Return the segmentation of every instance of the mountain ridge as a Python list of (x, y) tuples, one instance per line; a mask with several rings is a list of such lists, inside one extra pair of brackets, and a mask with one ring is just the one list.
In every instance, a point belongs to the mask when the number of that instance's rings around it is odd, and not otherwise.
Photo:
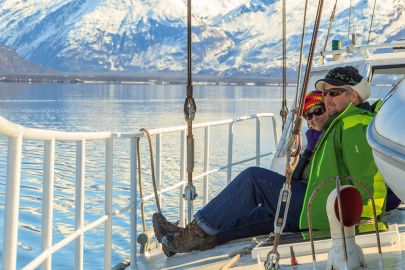
[(51, 70), (43, 68), (39, 65), (23, 59), (17, 54), (9, 47), (0, 45), (0, 74), (4, 75), (7, 74), (37, 74), (50, 72)]
[[(184, 0), (106, 0), (102, 1), (48, 0), (27, 1), (7, 0), (0, 3), (0, 43), (10, 47), (25, 59), (59, 71), (72, 72), (101, 72), (105, 71), (148, 72), (184, 72), (186, 68), (186, 8)], [(250, 74), (256, 76), (278, 76), (281, 65), (281, 1), (271, 0), (207, 0), (193, 3), (193, 73), (202, 75), (237, 76)], [(388, 42), (405, 37), (405, 12), (405, 2), (401, 0), (391, 0), (377, 3), (373, 32), (371, 36), (371, 44)], [(287, 0), (287, 64), (289, 69), (296, 70), (298, 61), (303, 17), (303, 3), (291, 0)], [(359, 44), (366, 44), (373, 0), (364, 1), (356, 0), (353, 9), (356, 13), (355, 26)], [(347, 28), (350, 9), (340, 4), (337, 9), (330, 40), (337, 39), (343, 40), (343, 45), (347, 44)], [(325, 2), (317, 47), (319, 52), (325, 38), (334, 1)], [(305, 52), (307, 53), (316, 10), (316, 6), (309, 5), (308, 10), (308, 20), (306, 30)]]

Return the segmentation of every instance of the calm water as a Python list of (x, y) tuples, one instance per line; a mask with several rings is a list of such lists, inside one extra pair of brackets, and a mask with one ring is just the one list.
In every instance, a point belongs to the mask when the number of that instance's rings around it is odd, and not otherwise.
[[(184, 125), (183, 108), (185, 86), (171, 85), (166, 86), (106, 84), (24, 84), (0, 83), (0, 115), (19, 124), (30, 127), (69, 131), (136, 131), (143, 127), (150, 128)], [(231, 118), (258, 112), (273, 112), (278, 115), (281, 102), (281, 90), (273, 87), (213, 86), (196, 86), (194, 92), (197, 105), (196, 123)], [(42, 189), (42, 166), (43, 144), (28, 141), (24, 145), (21, 186), (21, 195), (18, 240), (18, 268), (22, 267), (40, 253)], [(55, 201), (53, 227), (54, 244), (74, 230), (75, 158), (75, 145), (71, 143), (57, 143), (56, 148), (57, 154), (55, 164)], [(86, 145), (87, 163), (87, 172), (85, 186), (85, 218), (87, 222), (94, 220), (104, 213), (104, 171), (103, 156), (105, 152), (103, 143), (91, 142)], [(120, 142), (115, 145), (114, 166), (114, 209), (128, 205), (129, 185), (128, 143)], [(174, 139), (164, 138), (163, 144), (168, 150), (162, 153), (162, 183), (165, 188), (178, 179), (179, 149)], [(98, 229), (85, 235), (85, 269), (102, 269), (103, 243), (101, 236), (105, 229), (101, 225)], [(129, 255), (128, 235), (129, 227), (128, 216), (124, 215), (114, 219), (113, 225), (114, 265)], [(242, 135), (235, 138), (235, 160), (254, 155), (249, 146), (254, 145), (254, 122), (235, 128)], [(3, 232), (5, 179), (6, 172), (5, 163), (7, 151), (5, 138), (0, 138), (0, 228)], [(72, 243), (67, 250), (55, 253), (52, 265), (57, 269), (72, 269), (74, 247)], [(227, 138), (216, 137), (211, 139), (211, 160), (216, 164), (221, 164), (225, 158), (221, 149), (227, 144)], [(177, 191), (162, 198), (166, 205), (163, 211), (173, 220), (179, 217), (176, 206), (178, 196)], [(203, 135), (202, 131), (196, 131), (196, 173), (201, 172), (203, 151), (202, 147)], [(223, 172), (211, 177), (210, 188), (210, 197), (214, 196), (225, 185)], [(152, 193), (150, 181), (149, 162), (143, 162), (146, 194)], [(274, 143), (270, 137), (263, 139), (263, 147), (274, 150)], [(148, 219), (155, 210), (154, 203), (147, 203), (146, 210)], [(262, 133), (272, 135), (270, 127), (264, 127)], [(201, 206), (201, 195), (196, 202), (196, 210)], [(229, 130), (225, 127), (217, 132), (223, 135)], [(289, 93), (293, 93), (296, 89), (288, 88)], [(234, 169), (234, 175), (243, 167)], [(201, 182), (196, 182), (197, 188), (201, 187)], [(144, 144), (142, 152), (147, 152)]]

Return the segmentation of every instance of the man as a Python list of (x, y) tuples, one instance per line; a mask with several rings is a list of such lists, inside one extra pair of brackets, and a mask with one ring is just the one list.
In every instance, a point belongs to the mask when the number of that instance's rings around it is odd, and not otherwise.
[[(359, 105), (370, 96), (371, 90), (366, 80), (362, 78), (354, 67), (345, 67), (332, 69), (324, 79), (318, 81), (315, 86), (323, 92), (327, 114), (331, 117), (321, 137), (317, 143), (311, 160), (308, 181), (294, 181), (291, 187), (292, 193), (285, 231), (295, 232), (308, 229), (306, 215), (308, 199), (317, 186), (333, 176), (352, 176), (361, 181), (372, 191), (377, 207), (377, 214), (381, 215), (385, 203), (386, 189), (384, 181), (376, 167), (371, 153), (371, 149), (367, 144), (365, 132), (368, 124), (374, 115), (371, 111), (361, 109), (354, 105)], [(224, 239), (228, 240), (246, 236), (246, 228), (254, 235), (264, 234), (273, 231), (274, 216), (276, 211), (279, 193), (282, 185), (285, 181), (285, 177), (266, 169), (253, 167), (245, 170), (240, 174), (222, 191), (202, 209), (195, 214), (194, 220), (183, 229), (171, 224), (161, 214), (155, 214), (153, 218), (155, 233), (158, 239), (163, 245), (163, 250), (168, 257), (175, 253), (212, 248)], [(313, 225), (317, 236), (322, 236), (326, 232), (330, 232), (325, 208), (327, 196), (335, 186), (331, 184), (325, 187), (316, 197), (312, 207)], [(362, 217), (369, 220), (372, 216), (370, 200), (361, 188), (364, 208)], [(255, 213), (248, 213), (258, 209), (268, 211), (267, 219), (253, 218)], [(239, 235), (233, 228), (238, 227), (239, 219), (243, 220), (244, 235)], [(242, 215), (246, 213), (251, 219), (247, 221)], [(232, 228), (231, 235), (227, 235), (228, 228)]]
[[(308, 229), (306, 213), (308, 201), (310, 196), (317, 186), (326, 180), (338, 176), (351, 176), (360, 181), (372, 192), (376, 206), (377, 216), (381, 215), (384, 209), (387, 191), (383, 177), (378, 171), (373, 158), (371, 149), (366, 140), (366, 129), (375, 114), (369, 110), (361, 109), (363, 101), (370, 96), (371, 90), (367, 81), (358, 72), (354, 67), (339, 67), (330, 71), (324, 79), (319, 80), (316, 84), (316, 88), (323, 91), (325, 98), (326, 111), (330, 118), (324, 129), (324, 134), (318, 142), (312, 158), (309, 179), (300, 219), (300, 229)], [(322, 236), (330, 229), (326, 216), (325, 203), (330, 192), (336, 185), (332, 183), (325, 186), (323, 190), (317, 194), (312, 209), (312, 223), (316, 230), (315, 235)], [(371, 201), (366, 191), (355, 183), (350, 183), (359, 188), (363, 198), (363, 205), (362, 220), (371, 220), (373, 216)]]

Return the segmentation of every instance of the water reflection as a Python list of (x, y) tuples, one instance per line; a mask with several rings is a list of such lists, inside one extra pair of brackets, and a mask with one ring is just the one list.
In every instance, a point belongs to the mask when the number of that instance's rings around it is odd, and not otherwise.
[[(184, 125), (183, 107), (185, 86), (171, 85), (161, 86), (114, 84), (26, 84), (0, 83), (0, 115), (25, 126), (68, 131), (136, 131), (143, 127), (151, 128)], [(42, 142), (25, 142), (23, 148), (23, 160), (21, 182), (20, 223), (19, 232), (18, 269), (41, 253), (42, 192), (43, 188), (42, 177), (44, 146)], [(275, 88), (267, 87), (215, 86), (195, 86), (197, 108), (196, 122), (219, 120), (259, 112), (272, 112), (279, 114), (281, 93)], [(53, 243), (60, 241), (75, 229), (75, 193), (76, 177), (75, 144), (70, 142), (58, 142), (56, 146), (54, 196)], [(88, 142), (86, 146), (85, 207), (85, 222), (93, 221), (104, 215), (105, 175), (105, 142)], [(114, 209), (118, 209), (127, 205), (129, 201), (129, 178), (130, 170), (128, 141), (116, 141), (114, 148), (114, 180), (113, 201)], [(162, 137), (162, 187), (168, 187), (180, 179), (179, 163), (180, 159), (179, 134), (170, 134)], [(114, 232), (113, 243), (114, 247), (113, 262), (117, 263), (129, 255), (128, 231), (129, 222), (126, 214), (113, 219)], [(85, 269), (102, 268), (99, 258), (103, 257), (102, 238), (104, 231), (103, 225), (86, 236), (85, 258)], [(249, 146), (254, 143), (255, 121), (234, 128), (242, 134), (235, 138), (234, 160), (245, 158), (254, 154)], [(0, 138), (0, 218), (4, 220), (4, 201), (7, 147), (5, 138)], [(215, 137), (211, 142), (211, 150), (210, 157), (215, 167), (225, 162), (224, 150), (228, 140)], [(142, 163), (145, 194), (152, 194), (152, 189), (147, 144), (144, 140), (141, 147), (143, 158)], [(161, 198), (166, 205), (164, 211), (173, 220), (178, 219), (178, 189)], [(69, 249), (56, 253), (53, 262), (56, 269), (72, 269), (73, 261), (69, 262), (66, 258), (73, 258), (73, 246)], [(196, 146), (196, 174), (201, 173), (203, 169), (203, 130), (195, 130)], [(210, 199), (225, 186), (225, 173), (219, 173), (210, 177)], [(261, 131), (269, 136), (261, 141), (267, 149), (274, 147), (274, 142), (268, 138), (273, 133), (268, 126)], [(156, 209), (152, 202), (145, 205), (147, 219)], [(216, 128), (219, 134), (226, 135), (229, 129), (225, 126)], [(196, 209), (202, 206), (202, 196), (196, 202)], [(199, 190), (202, 186), (202, 181), (197, 181), (196, 185)], [(235, 169), (234, 174), (246, 166), (246, 164)]]

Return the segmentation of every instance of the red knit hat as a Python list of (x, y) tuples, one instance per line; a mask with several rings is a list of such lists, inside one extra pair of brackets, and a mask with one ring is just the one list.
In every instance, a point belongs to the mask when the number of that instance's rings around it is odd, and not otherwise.
[(308, 110), (315, 106), (320, 105), (324, 106), (324, 97), (322, 93), (322, 91), (316, 90), (315, 90), (306, 94), (304, 101), (304, 106), (303, 111), (304, 115), (307, 111)]

